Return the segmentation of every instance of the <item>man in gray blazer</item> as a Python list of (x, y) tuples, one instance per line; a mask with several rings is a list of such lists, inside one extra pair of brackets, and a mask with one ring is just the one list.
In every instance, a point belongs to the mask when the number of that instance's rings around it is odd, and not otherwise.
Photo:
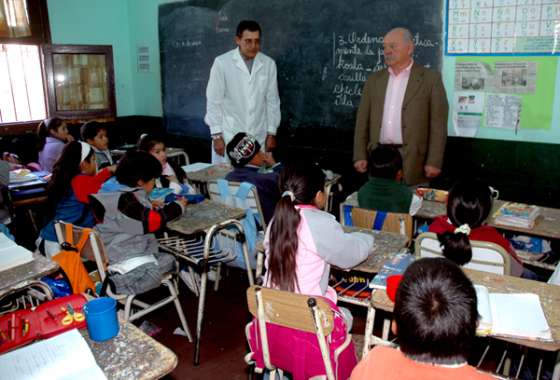
[(395, 28), (384, 36), (384, 55), (387, 68), (371, 74), (364, 85), (361, 102), (358, 109), (354, 140), (354, 166), (358, 172), (366, 173), (369, 153), (379, 144), (391, 145), (398, 148), (403, 156), (404, 179), (407, 184), (414, 185), (426, 183), (440, 174), (447, 136), (448, 101), (440, 74), (416, 64), (413, 60), (414, 43), (410, 31), (403, 28)]

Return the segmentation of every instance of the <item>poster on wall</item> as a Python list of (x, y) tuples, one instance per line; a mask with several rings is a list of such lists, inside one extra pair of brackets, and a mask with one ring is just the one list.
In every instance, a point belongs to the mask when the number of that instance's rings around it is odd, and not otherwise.
[(467, 137), (475, 137), (482, 122), (484, 107), (484, 93), (478, 92), (456, 92), (453, 107), (453, 113), (452, 118), (455, 132), (458, 136)]
[(518, 96), (498, 94), (489, 94), (486, 98), (487, 109), (486, 110), (486, 119), (485, 123), (488, 128), (496, 128), (512, 130), (516, 133), (518, 131), (521, 118), (521, 98)]
[(446, 55), (510, 55), (515, 54), (556, 55), (560, 54), (560, 2), (555, 0), (447, 0), (446, 32)]

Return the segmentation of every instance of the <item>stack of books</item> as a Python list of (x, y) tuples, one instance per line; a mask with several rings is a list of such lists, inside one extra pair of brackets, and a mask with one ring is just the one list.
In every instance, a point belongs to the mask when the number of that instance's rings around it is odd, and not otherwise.
[(533, 228), (536, 220), (540, 214), (540, 208), (536, 206), (517, 203), (507, 202), (494, 213), (494, 220), (496, 224), (507, 226), (531, 229)]

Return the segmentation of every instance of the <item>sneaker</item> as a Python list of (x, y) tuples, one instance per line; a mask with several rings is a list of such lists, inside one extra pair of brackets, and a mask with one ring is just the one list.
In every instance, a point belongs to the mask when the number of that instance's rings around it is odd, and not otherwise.
[(216, 281), (217, 273), (217, 268), (210, 268), (210, 269), (207, 273), (207, 277), (209, 281), (211, 281), (215, 282)]
[(198, 273), (191, 272), (186, 270), (182, 270), (179, 272), (179, 276), (183, 282), (184, 282), (188, 289), (194, 293), (196, 295), (198, 295), (198, 290), (200, 281), (200, 277)]

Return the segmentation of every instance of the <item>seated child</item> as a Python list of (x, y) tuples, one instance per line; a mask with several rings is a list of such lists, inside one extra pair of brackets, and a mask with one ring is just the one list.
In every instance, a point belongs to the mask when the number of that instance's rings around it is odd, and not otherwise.
[(55, 163), (61, 155), (66, 143), (74, 140), (72, 136), (68, 133), (68, 129), (66, 123), (62, 120), (56, 117), (51, 117), (40, 122), (37, 132), (39, 139), (39, 163), (43, 171), (52, 172)]
[(236, 134), (226, 147), (226, 152), (234, 169), (226, 175), (225, 179), (229, 181), (244, 182), (248, 182), (254, 185), (257, 189), (258, 194), (265, 221), (268, 224), (272, 217), (277, 203), (280, 198), (280, 193), (278, 183), (278, 172), (279, 168), (277, 165), (272, 171), (266, 172), (262, 172), (263, 166), (274, 166), (275, 162), (271, 155), (260, 150), (260, 145), (254, 136), (241, 132)]
[[(492, 193), (489, 186), (479, 181), (458, 181), (451, 189), (448, 195), (447, 206), (447, 215), (436, 217), (429, 227), (429, 231), (436, 233), (443, 247), (443, 255), (459, 265), (467, 264), (473, 256), (469, 239), (494, 243), (504, 248), (511, 256), (511, 276), (521, 276), (524, 271), (522, 264), (511, 244), (494, 228), (484, 224), (492, 208)], [(532, 272), (527, 270), (526, 276), (531, 276)]]
[(148, 134), (143, 134), (140, 138), (138, 144), (138, 150), (150, 153), (152, 155), (159, 161), (162, 167), (162, 172), (156, 180), (156, 187), (161, 188), (169, 188), (173, 190), (175, 194), (186, 193), (191, 194), (195, 193), (194, 189), (189, 185), (186, 174), (181, 167), (175, 165), (167, 160), (166, 149), (164, 142), (155, 136)]
[(159, 251), (159, 246), (154, 233), (164, 229), (167, 222), (182, 215), (187, 203), (185, 199), (180, 198), (168, 204), (153, 207), (148, 197), (154, 187), (155, 181), (161, 174), (161, 164), (149, 153), (136, 151), (126, 153), (117, 166), (114, 180), (106, 182), (98, 194), (92, 195), (92, 208), (98, 223), (95, 228), (99, 233), (104, 243), (109, 263), (110, 279), (117, 293), (132, 294), (139, 294), (159, 286), (163, 274), (176, 269), (176, 261), (173, 256)]
[(52, 178), (47, 189), (49, 211), (47, 217), (48, 222), (40, 232), (39, 251), (49, 257), (61, 251), (56, 235), (54, 225), (59, 220), (83, 227), (94, 227), (95, 221), (89, 205), (89, 195), (96, 193), (101, 187), (104, 181), (110, 178), (115, 170), (114, 166), (108, 167), (97, 173), (95, 155), (90, 145), (84, 142), (72, 141), (66, 145), (59, 160), (54, 165)]
[(90, 121), (83, 124), (81, 128), (81, 135), (83, 140), (92, 146), (95, 153), (97, 165), (98, 169), (113, 165), (113, 160), (108, 148), (109, 144), (106, 127), (102, 124), (96, 121)]
[(359, 207), (364, 208), (388, 212), (405, 213), (409, 213), (413, 196), (412, 190), (404, 183), (401, 180), (403, 176), (401, 155), (397, 148), (393, 147), (380, 145), (371, 152), (368, 163), (369, 173), (369, 180), (358, 190), (358, 199)]
[(266, 271), (265, 282), (266, 286), (309, 295), (323, 296), (335, 303), (337, 299), (336, 292), (328, 284), (330, 265), (334, 265), (340, 268), (350, 268), (365, 260), (373, 248), (373, 237), (368, 234), (356, 232), (347, 234), (332, 215), (322, 210), (326, 201), (324, 190), (325, 175), (319, 167), (305, 162), (282, 169), (280, 177), (280, 188), (283, 193), (276, 207), (274, 216), (266, 231), (264, 243), (266, 255)]
[(476, 292), (471, 282), (459, 267), (445, 258), (424, 258), (412, 263), (407, 269), (397, 290), (393, 315), (392, 331), (398, 336), (399, 349), (376, 345), (356, 367), (352, 373), (351, 380), (379, 379), (388, 380), (404, 380), (429, 379), (433, 380), (492, 379), (490, 375), (479, 372), (466, 362), (475, 336), (478, 316)]

